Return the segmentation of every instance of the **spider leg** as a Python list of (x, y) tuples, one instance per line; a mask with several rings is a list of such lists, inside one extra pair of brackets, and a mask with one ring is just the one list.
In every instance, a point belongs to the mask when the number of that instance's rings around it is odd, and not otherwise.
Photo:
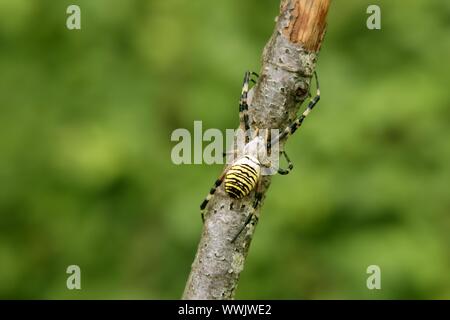
[(245, 143), (248, 143), (249, 140), (248, 135), (250, 127), (248, 115), (248, 105), (247, 101), (249, 88), (250, 75), (251, 75), (249, 71), (245, 72), (243, 84), (242, 89), (239, 106), (239, 110), (240, 126), (245, 132)]
[(223, 172), (215, 182), (213, 186), (210, 190), (208, 194), (201, 204), (200, 206), (201, 212), (201, 217), (203, 222), (205, 221), (204, 210), (209, 202), (213, 197), (217, 189), (222, 183), (224, 179), (226, 173), (228, 169), (227, 167), (227, 169), (223, 171)]
[(282, 154), (283, 154), (288, 164), (288, 168), (286, 169), (279, 168), (278, 171), (278, 173), (282, 175), (286, 175), (290, 173), (290, 172), (293, 168), (293, 164), (289, 158), (286, 152), (284, 151), (279, 152)]
[(236, 240), (253, 218), (255, 218), (257, 222), (258, 218), (258, 216), (254, 214), (262, 198), (261, 187), (262, 186), (261, 179), (259, 179), (258, 184), (256, 189), (255, 198), (251, 211), (247, 217), (243, 225), (232, 239), (230, 243), (234, 243)]
[(265, 129), (265, 139), (267, 154), (267, 156), (270, 156), (271, 154), (271, 142), (270, 144), (271, 138), (271, 130), (267, 129)]
[(252, 78), (249, 80), (254, 84), (256, 84), (257, 79), (259, 78), (259, 74), (258, 74), (255, 72), (251, 72), (251, 75), (256, 77), (256, 80)]
[(277, 137), (273, 138), (271, 142), (268, 145), (268, 147), (276, 143), (284, 138), (293, 134), (302, 124), (304, 120), (309, 114), (314, 107), (318, 102), (320, 99), (320, 91), (318, 78), (316, 72), (314, 72), (314, 73), (316, 80), (316, 85), (317, 89), (316, 96), (312, 99), (311, 100), (308, 105), (304, 112), (295, 120), (280, 133)]
[(256, 81), (250, 77), (254, 76), (259, 77), (258, 73), (247, 71), (244, 76), (243, 84), (242, 89), (239, 106), (239, 110), (240, 128), (244, 130), (246, 134), (245, 139), (245, 143), (249, 143), (249, 139), (248, 135), (250, 128), (250, 124), (248, 114), (248, 103), (247, 98), (248, 100), (249, 83), (251, 82), (256, 83)]

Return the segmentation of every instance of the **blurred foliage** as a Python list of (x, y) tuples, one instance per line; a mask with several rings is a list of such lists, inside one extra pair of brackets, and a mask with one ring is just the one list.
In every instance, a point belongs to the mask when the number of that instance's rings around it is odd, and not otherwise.
[[(237, 105), (244, 70), (259, 70), (261, 51), (272, 32), (279, 1), (235, 0), (215, 2), (200, 0), (130, 1), (109, 0), (0, 0), (0, 298), (137, 298), (180, 298), (193, 260), (201, 229), (199, 205), (221, 169), (221, 165), (173, 165), (170, 158), (172, 131), (177, 128), (193, 129), (193, 120), (203, 120), (203, 128), (235, 128), (238, 122)], [(286, 145), (296, 169), (287, 177), (275, 177), (262, 210), (262, 217), (239, 286), (237, 298), (364, 298), (450, 298), (450, 143), (449, 106), (450, 2), (437, 0), (391, 1), (334, 1), (330, 10), (327, 33), (318, 64), (323, 99), (303, 127)], [(82, 11), (82, 31), (68, 31), (65, 26), (67, 5), (79, 4)], [(66, 266), (77, 263), (82, 269), (82, 291), (66, 290)], [(382, 30), (369, 31), (366, 26), (368, 4), (380, 4), (382, 11)], [(373, 264), (381, 266), (383, 290), (366, 289), (366, 267)]]

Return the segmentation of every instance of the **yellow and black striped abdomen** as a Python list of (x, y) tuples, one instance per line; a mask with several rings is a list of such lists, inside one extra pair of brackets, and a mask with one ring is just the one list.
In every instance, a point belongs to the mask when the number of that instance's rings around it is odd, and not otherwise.
[(226, 193), (231, 197), (236, 199), (240, 199), (244, 197), (250, 193), (255, 187), (259, 178), (260, 172), (260, 166), (253, 161), (248, 158), (249, 157), (244, 157), (231, 166), (226, 173), (224, 182), (225, 188)]

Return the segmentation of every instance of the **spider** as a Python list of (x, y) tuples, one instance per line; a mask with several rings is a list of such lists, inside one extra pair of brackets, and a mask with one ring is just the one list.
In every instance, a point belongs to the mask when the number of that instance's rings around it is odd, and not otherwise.
[[(204, 221), (204, 211), (207, 205), (214, 195), (218, 187), (224, 183), (227, 195), (234, 199), (241, 199), (247, 196), (255, 189), (254, 201), (250, 212), (243, 225), (230, 241), (234, 242), (250, 222), (253, 217), (258, 218), (255, 213), (262, 198), (262, 193), (261, 191), (262, 183), (261, 167), (271, 168), (271, 163), (266, 161), (261, 155), (265, 147), (269, 155), (272, 146), (282, 139), (294, 133), (302, 124), (305, 119), (320, 99), (320, 93), (319, 84), (316, 72), (314, 74), (316, 81), (317, 92), (315, 97), (311, 99), (304, 112), (299, 116), (288, 126), (276, 136), (270, 140), (258, 136), (258, 129), (256, 129), (250, 140), (249, 134), (250, 130), (247, 99), (250, 81), (256, 83), (252, 76), (259, 77), (257, 73), (247, 71), (244, 76), (244, 80), (240, 99), (239, 110), (240, 128), (245, 127), (245, 145), (241, 154), (231, 165), (227, 166), (211, 188), (209, 193), (200, 206), (203, 223)], [(282, 175), (286, 175), (293, 169), (293, 165), (288, 156), (284, 150), (280, 150), (280, 154), (284, 156), (288, 164), (288, 169), (279, 168), (277, 172)]]

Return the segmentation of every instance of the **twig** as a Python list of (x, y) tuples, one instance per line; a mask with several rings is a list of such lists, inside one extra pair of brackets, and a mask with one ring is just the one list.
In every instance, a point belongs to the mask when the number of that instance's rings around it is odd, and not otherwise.
[[(318, 52), (322, 42), (326, 26), (326, 17), (331, 0), (282, 0), (274, 33), (264, 49), (262, 57), (262, 67), (259, 80), (249, 94), (249, 114), (252, 128), (274, 128), (282, 130), (296, 117), (300, 105), (308, 96), (310, 81), (314, 71)], [(242, 226), (251, 209), (253, 200), (250, 195), (239, 201), (233, 200), (226, 194), (221, 185), (208, 206), (208, 210), (205, 214), (206, 218), (199, 246), (182, 299), (232, 299), (234, 295), (246, 258), (256, 225), (249, 226), (234, 244), (230, 240)], [(267, 190), (271, 180), (270, 176), (263, 176), (263, 195)], [(280, 141), (281, 148), (285, 141)]]

